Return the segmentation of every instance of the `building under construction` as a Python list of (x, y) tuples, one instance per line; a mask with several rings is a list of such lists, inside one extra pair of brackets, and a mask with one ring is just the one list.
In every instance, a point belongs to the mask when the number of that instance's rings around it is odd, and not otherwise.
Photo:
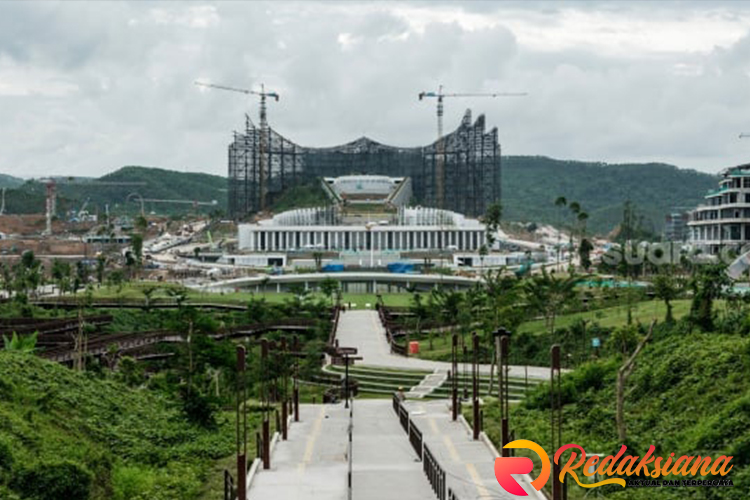
[(395, 177), (411, 177), (415, 204), (449, 210), (473, 216), (482, 215), (490, 204), (500, 199), (501, 185), (501, 155), (496, 127), (486, 133), (484, 114), (471, 123), (471, 112), (467, 110), (458, 128), (434, 143), (423, 147), (403, 148), (385, 145), (364, 137), (340, 146), (325, 148), (302, 147), (292, 142), (269, 127), (265, 132), (247, 119), (245, 133), (235, 133), (233, 142), (229, 145), (228, 188), (228, 212), (233, 219), (241, 219), (266, 207), (284, 190), (295, 185), (322, 178), (358, 174), (374, 174)]

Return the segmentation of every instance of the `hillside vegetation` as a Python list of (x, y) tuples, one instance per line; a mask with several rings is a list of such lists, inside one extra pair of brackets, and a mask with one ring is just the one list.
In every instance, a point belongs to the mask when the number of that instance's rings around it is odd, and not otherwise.
[(99, 378), (93, 373), (80, 373), (30, 355), (0, 351), (0, 482), (0, 498), (4, 499), (129, 500), (192, 499), (199, 494), (214, 459), (231, 455), (234, 447), (233, 423), (223, 421), (217, 430), (208, 430), (189, 424), (174, 403), (153, 391), (132, 388), (116, 380)]
[[(677, 488), (641, 489), (604, 486), (594, 491), (612, 499), (644, 500), (655, 498), (745, 499), (750, 485), (750, 339), (733, 334), (705, 333), (686, 334), (682, 329), (663, 327), (656, 330), (652, 342), (646, 345), (629, 380), (625, 407), (628, 454), (643, 456), (651, 443), (656, 447), (655, 456), (684, 455), (717, 457), (721, 455), (733, 456), (733, 468), (727, 477), (736, 486), (728, 488), (683, 487)], [(615, 455), (620, 445), (615, 424), (615, 399), (616, 373), (622, 361), (618, 355), (583, 365), (563, 378), (562, 388), (564, 409), (563, 443), (577, 443), (587, 451)], [(516, 438), (534, 440), (549, 452), (549, 388), (543, 383), (525, 402), (512, 409), (510, 422)], [(493, 401), (484, 409), (487, 432), (496, 443), (500, 441), (498, 405)], [(582, 499), (587, 491), (569, 484), (571, 499)], [(664, 479), (702, 479), (698, 477), (670, 476)]]
[(0, 188), (14, 188), (19, 186), (23, 184), (25, 180), (10, 175), (4, 174), (0, 174)]
[[(563, 195), (570, 201), (579, 201), (590, 216), (588, 227), (596, 233), (607, 233), (616, 227), (622, 218), (623, 204), (629, 197), (638, 211), (657, 232), (663, 227), (665, 215), (677, 207), (693, 207), (702, 201), (707, 190), (717, 186), (716, 176), (657, 163), (608, 165), (601, 163), (556, 160), (551, 158), (530, 156), (503, 157), (503, 216), (506, 220), (560, 223), (560, 212), (553, 201)], [(88, 186), (59, 184), (58, 189), (60, 210), (77, 209), (90, 197), (89, 210), (103, 212), (106, 203), (112, 210), (136, 212), (140, 206), (132, 200), (125, 206), (128, 195), (135, 192), (146, 198), (208, 201), (217, 200), (216, 207), (200, 207), (202, 213), (227, 209), (227, 177), (198, 173), (188, 173), (149, 167), (127, 166), (98, 179), (104, 182), (145, 182), (145, 186)], [(15, 189), (10, 189), (6, 196), (7, 213), (40, 213), (44, 211), (44, 184), (28, 182)], [(328, 202), (322, 190), (314, 183), (292, 188), (271, 199), (271, 209), (277, 212), (294, 208), (324, 204)], [(147, 204), (145, 210), (163, 214), (184, 213), (195, 209), (189, 204)]]
[(580, 202), (589, 216), (588, 227), (595, 232), (607, 233), (616, 227), (622, 219), (623, 203), (630, 198), (639, 214), (652, 223), (654, 230), (660, 231), (664, 224), (665, 215), (677, 207), (694, 207), (703, 201), (703, 197), (708, 189), (716, 188), (718, 180), (716, 176), (659, 163), (641, 164), (609, 164), (557, 160), (545, 157), (523, 156), (502, 157), (503, 179), (502, 190), (504, 211), (503, 216), (506, 220), (543, 222), (556, 224), (560, 222), (560, 211), (553, 203), (559, 195)]

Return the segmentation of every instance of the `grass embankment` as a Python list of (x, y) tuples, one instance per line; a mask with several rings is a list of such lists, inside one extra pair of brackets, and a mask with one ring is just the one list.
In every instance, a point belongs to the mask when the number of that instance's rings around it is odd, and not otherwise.
[[(88, 373), (80, 373), (33, 356), (0, 351), (0, 498), (58, 499), (176, 500), (221, 498), (221, 485), (214, 491), (207, 491), (205, 485), (215, 460), (232, 455), (234, 448), (234, 426), (232, 413), (219, 414), (217, 429), (208, 430), (189, 424), (176, 403), (145, 389), (133, 389), (117, 381)], [(250, 421), (254, 422), (257, 415), (251, 414)]]
[[(619, 486), (606, 486), (592, 490), (589, 496), (600, 494), (609, 498), (634, 500), (699, 498), (714, 499), (746, 499), (750, 490), (750, 339), (732, 335), (671, 332), (660, 330), (655, 332), (653, 341), (645, 347), (628, 382), (626, 395), (627, 454), (642, 456), (652, 444), (656, 447), (655, 456), (709, 456), (715, 459), (721, 455), (733, 456), (733, 468), (727, 477), (733, 481), (735, 487), (725, 488), (696, 487), (624, 489)], [(622, 361), (617, 356), (584, 365), (563, 378), (564, 421), (562, 442), (579, 444), (589, 452), (615, 454), (620, 447), (615, 422), (616, 372)], [(539, 443), (550, 454), (548, 384), (544, 384), (511, 410), (511, 426), (517, 439), (528, 439)], [(499, 408), (495, 401), (485, 406), (485, 431), (497, 445), (500, 439)], [(569, 499), (576, 500), (583, 498), (587, 490), (570, 484)], [(667, 479), (703, 479), (699, 477), (671, 476)]]
[[(627, 324), (627, 305), (621, 305), (593, 310), (562, 315), (556, 318), (555, 323), (556, 330), (570, 327), (580, 320), (585, 320), (589, 326), (595, 324), (604, 329), (613, 329)], [(432, 348), (431, 350), (427, 332), (422, 335), (418, 357), (431, 360), (450, 360), (451, 354), (451, 338), (449, 332), (433, 333)], [(648, 324), (654, 319), (662, 321), (666, 314), (666, 307), (662, 301), (654, 300), (637, 302), (632, 305), (632, 320), (637, 323)], [(545, 345), (549, 345), (549, 329), (545, 324), (544, 319), (535, 319), (521, 324), (517, 333), (543, 337)], [(688, 315), (690, 307), (690, 300), (676, 300), (672, 302), (674, 318), (678, 319)], [(721, 307), (722, 301), (717, 301), (717, 306)]]

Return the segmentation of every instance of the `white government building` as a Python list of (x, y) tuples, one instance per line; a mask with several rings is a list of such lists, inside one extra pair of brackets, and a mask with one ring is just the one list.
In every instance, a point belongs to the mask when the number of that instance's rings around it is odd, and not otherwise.
[(375, 220), (349, 225), (330, 224), (336, 218), (335, 209), (327, 208), (299, 209), (281, 213), (268, 220), (262, 220), (255, 224), (239, 224), (239, 250), (249, 252), (288, 252), (310, 250), (343, 251), (432, 251), (441, 250), (478, 251), (486, 242), (485, 225), (474, 219), (469, 219), (458, 213), (440, 209), (416, 207), (401, 207), (393, 220)]

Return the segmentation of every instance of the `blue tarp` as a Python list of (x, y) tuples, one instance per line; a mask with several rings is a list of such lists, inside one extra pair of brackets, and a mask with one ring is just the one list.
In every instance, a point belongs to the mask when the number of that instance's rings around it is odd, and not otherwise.
[(406, 263), (391, 263), (387, 265), (389, 272), (396, 273), (414, 273), (415, 271), (414, 264)]
[(324, 266), (323, 265), (322, 270), (324, 272), (340, 272), (344, 271), (344, 265), (342, 264), (328, 264)]

